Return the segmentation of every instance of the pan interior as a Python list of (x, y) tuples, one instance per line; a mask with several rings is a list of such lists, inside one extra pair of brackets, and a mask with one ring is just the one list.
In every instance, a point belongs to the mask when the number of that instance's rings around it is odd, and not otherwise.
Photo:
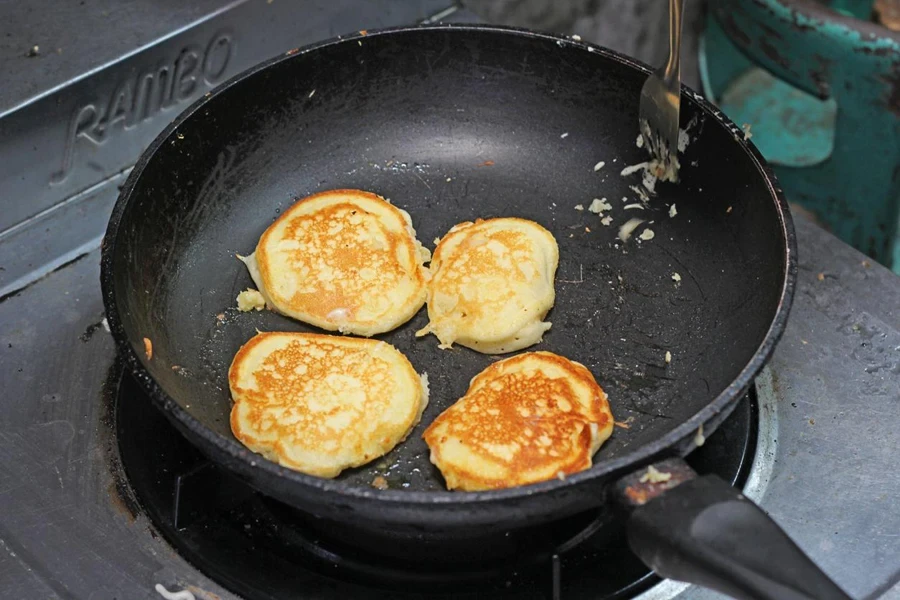
[[(659, 438), (706, 406), (735, 379), (762, 342), (777, 308), (784, 271), (784, 241), (772, 195), (752, 159), (725, 126), (706, 116), (689, 97), (683, 103), (683, 124), (693, 121), (679, 185), (661, 184), (646, 210), (623, 208), (638, 201), (633, 189), (641, 176), (621, 177), (622, 168), (647, 159), (636, 145), (637, 98), (645, 75), (634, 67), (584, 46), (514, 33), (451, 29), (395, 32), (348, 40), (291, 57), (261, 70), (203, 103), (151, 154), (134, 186), (117, 232), (114, 283), (122, 324), (135, 350), (144, 357), (143, 337), (152, 340), (153, 358), (143, 364), (171, 398), (213, 431), (230, 438), (227, 369), (236, 350), (258, 330), (312, 331), (316, 329), (269, 312), (238, 313), (234, 297), (253, 283), (235, 255), (251, 253), (262, 231), (297, 198), (326, 189), (350, 187), (379, 193), (410, 213), (421, 240), (429, 247), (454, 224), (478, 218), (516, 216), (536, 220), (554, 233), (561, 251), (551, 329), (533, 350), (550, 350), (587, 365), (607, 392), (619, 427), (594, 459), (597, 464)], [(417, 430), (388, 456), (339, 477), (348, 486), (369, 486), (375, 475), (385, 475), (392, 488), (443, 490), (441, 475), (430, 464), (421, 431), (465, 392), (469, 379), (497, 359), (460, 348), (439, 351), (435, 337), (413, 338), (427, 320), (424, 310), (405, 326), (379, 337), (397, 346), (431, 382), (431, 401)], [(644, 219), (656, 237), (620, 243), (617, 228), (630, 218)], [(586, 209), (596, 197), (612, 204), (610, 227)]]

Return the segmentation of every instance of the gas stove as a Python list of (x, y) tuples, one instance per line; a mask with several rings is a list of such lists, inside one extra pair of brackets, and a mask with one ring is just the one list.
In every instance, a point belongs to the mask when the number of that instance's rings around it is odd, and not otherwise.
[[(265, 598), (621, 598), (702, 600), (720, 597), (712, 592), (655, 577), (630, 554), (619, 530), (596, 527), (597, 515), (579, 515), (517, 539), (498, 540), (514, 549), (507, 561), (487, 564), (403, 564), (318, 526), (315, 519), (268, 499), (211, 465), (172, 428), (119, 365), (105, 324), (99, 286), (99, 244), (118, 187), (140, 150), (186, 104), (235, 72), (287, 49), (345, 31), (435, 19), (472, 20), (470, 13), (442, 2), (269, 1), (168, 3), (122, 15), (118, 3), (90, 0), (86, 10), (54, 15), (35, 39), (25, 37), (45, 1), (18, 7), (0, 23), (0, 67), (9, 86), (0, 91), (0, 375), (5, 393), (0, 398), (0, 598), (160, 599), (168, 592), (189, 591), (196, 599)], [(854, 598), (900, 598), (900, 478), (893, 476), (894, 418), (900, 403), (900, 279), (803, 218), (797, 218), (801, 278), (789, 326), (771, 363), (733, 415), (689, 460), (697, 470), (725, 476), (763, 507)], [(77, 33), (115, 26), (113, 41)]]

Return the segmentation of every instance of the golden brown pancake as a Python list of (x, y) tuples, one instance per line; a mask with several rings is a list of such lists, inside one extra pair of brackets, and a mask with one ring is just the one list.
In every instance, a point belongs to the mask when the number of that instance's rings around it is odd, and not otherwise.
[(613, 431), (613, 418), (606, 395), (586, 367), (550, 352), (532, 352), (519, 355), (495, 363), (474, 377), (466, 394), (437, 418), (422, 434), (431, 451), (431, 461), (442, 473), (448, 488), (472, 491), (505, 488), (538, 482), (584, 470), (592, 466), (592, 456)]
[(358, 190), (333, 190), (312, 195), (295, 203), (263, 233), (254, 253), (242, 259), (269, 306), (280, 313), (326, 330), (368, 336), (392, 330), (410, 319), (424, 304), (428, 269), (422, 265), (430, 259), (430, 253), (417, 240), (409, 215), (375, 194)]
[(231, 414), (231, 427), (235, 437), (250, 449), (283, 466), (320, 477), (334, 478), (344, 469), (364, 464), (385, 454), (406, 437), (420, 419), (428, 398), (427, 379), (418, 375), (404, 355), (389, 344), (375, 340), (306, 333), (260, 333), (247, 342), (236, 354), (229, 372), (229, 384), (234, 403)]
[(552, 306), (555, 298), (554, 279), (558, 263), (558, 247), (551, 233), (535, 222), (517, 218), (498, 218), (461, 223), (452, 228), (438, 244), (433, 255), (427, 296), (429, 325), (417, 332), (417, 337), (433, 332), (439, 340), (441, 348), (448, 348), (455, 343), (489, 354), (512, 352), (538, 343), (552, 324), (542, 321)]

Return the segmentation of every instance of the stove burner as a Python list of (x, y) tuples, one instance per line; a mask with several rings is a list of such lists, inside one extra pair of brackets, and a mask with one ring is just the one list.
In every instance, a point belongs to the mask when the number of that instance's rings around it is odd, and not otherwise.
[[(416, 540), (408, 548), (393, 544), (388, 552), (380, 539), (362, 540), (354, 529), (342, 530), (260, 494), (210, 462), (187, 442), (152, 404), (128, 374), (121, 377), (116, 402), (116, 425), (122, 464), (136, 497), (160, 533), (191, 563), (208, 576), (247, 599), (265, 598), (271, 600), (296, 597), (298, 590), (318, 598), (463, 598), (487, 595), (493, 598), (630, 598), (659, 581), (629, 550), (620, 525), (598, 510), (486, 540), (460, 540), (458, 547), (430, 545), (429, 541)], [(755, 451), (758, 409), (753, 391), (702, 448), (688, 457), (688, 462), (700, 473), (714, 473), (743, 486)], [(481, 560), (461, 560), (482, 548), (503, 549)]]

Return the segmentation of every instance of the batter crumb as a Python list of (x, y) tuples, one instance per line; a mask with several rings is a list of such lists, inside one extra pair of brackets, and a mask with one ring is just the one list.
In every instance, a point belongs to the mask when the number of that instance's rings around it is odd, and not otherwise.
[(658, 471), (653, 465), (648, 466), (647, 471), (639, 480), (642, 483), (663, 483), (669, 481), (672, 477), (671, 473)]
[(248, 288), (248, 289), (241, 292), (237, 297), (237, 301), (238, 309), (242, 312), (248, 312), (254, 310), (260, 311), (266, 306), (265, 300), (261, 293), (257, 290)]
[(695, 435), (694, 442), (697, 447), (703, 446), (706, 440), (703, 431), (703, 426), (701, 423)]

